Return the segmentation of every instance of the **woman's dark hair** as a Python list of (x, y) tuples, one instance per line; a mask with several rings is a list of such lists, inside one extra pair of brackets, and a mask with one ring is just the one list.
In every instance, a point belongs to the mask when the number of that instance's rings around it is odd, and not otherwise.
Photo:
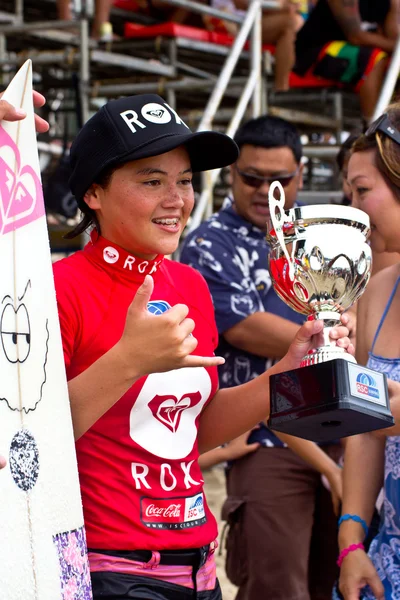
[[(375, 155), (376, 165), (388, 185), (396, 197), (400, 200), (400, 145), (382, 132), (377, 131), (371, 136), (367, 136), (363, 134), (356, 140), (352, 147), (351, 153), (375, 150)], [(387, 108), (386, 113), (393, 127), (400, 132), (400, 101), (391, 105)]]
[[(64, 235), (64, 239), (72, 239), (84, 233), (88, 228), (93, 227), (96, 229), (99, 235), (101, 234), (100, 225), (96, 216), (95, 211), (90, 208), (83, 199), (79, 203), (79, 207), (82, 214), (81, 220), (71, 231)], [(103, 188), (107, 188), (110, 183), (113, 173), (118, 169), (120, 165), (106, 168), (100, 174), (93, 183), (97, 184)]]
[(291, 123), (279, 117), (265, 115), (250, 120), (245, 123), (239, 128), (234, 137), (234, 140), (240, 149), (245, 144), (267, 148), (288, 147), (292, 150), (294, 156), (297, 163), (300, 163), (302, 156), (302, 146), (300, 136), (295, 126)]

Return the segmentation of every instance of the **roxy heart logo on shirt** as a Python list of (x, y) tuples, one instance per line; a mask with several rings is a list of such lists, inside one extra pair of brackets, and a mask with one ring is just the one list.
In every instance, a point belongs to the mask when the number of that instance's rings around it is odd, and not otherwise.
[(175, 396), (157, 395), (149, 402), (149, 406), (155, 418), (165, 425), (171, 432), (176, 432), (180, 423), (183, 411), (200, 402), (201, 398), (201, 394), (197, 392), (185, 394), (179, 399)]
[(210, 377), (206, 369), (201, 367), (190, 367), (171, 371), (164, 373), (155, 373), (148, 376), (145, 380), (136, 400), (133, 398), (130, 416), (130, 436), (132, 440), (147, 451), (159, 457), (170, 459), (182, 459), (188, 456), (192, 450), (197, 436), (197, 428), (196, 419), (210, 396), (212, 387)]
[(22, 165), (20, 151), (10, 135), (0, 125), (0, 235), (19, 228), (37, 219), (45, 214), (42, 187), (39, 177), (30, 165)]

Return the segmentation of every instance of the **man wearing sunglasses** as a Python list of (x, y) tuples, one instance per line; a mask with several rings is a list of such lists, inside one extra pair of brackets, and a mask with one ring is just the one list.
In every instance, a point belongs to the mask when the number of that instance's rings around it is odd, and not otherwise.
[[(231, 166), (232, 194), (225, 202), (223, 208), (188, 236), (183, 246), (181, 260), (198, 269), (206, 279), (212, 295), (220, 338), (218, 352), (227, 361), (219, 369), (220, 387), (231, 387), (245, 382), (262, 373), (284, 354), (304, 317), (291, 309), (275, 295), (268, 269), (269, 248), (265, 240), (266, 222), (269, 215), (268, 194), (271, 183), (279, 179), (285, 191), (285, 209), (293, 208), (303, 183), (302, 147), (298, 132), (292, 124), (277, 117), (263, 116), (249, 121), (239, 129), (234, 138), (241, 151), (237, 162)], [(229, 523), (227, 573), (232, 582), (240, 587), (236, 600), (259, 600), (266, 597), (275, 600), (302, 600), (330, 598), (332, 586), (336, 576), (336, 521), (329, 492), (321, 485), (320, 475), (289, 449), (265, 424), (261, 423), (248, 439), (249, 443), (259, 442), (260, 447), (257, 451), (233, 462), (228, 470), (228, 497), (223, 509)], [(321, 453), (328, 464), (326, 475), (329, 481), (338, 476), (336, 463)], [(326, 449), (337, 459), (341, 451), (339, 445), (334, 444)], [(312, 537), (313, 526), (318, 535)]]

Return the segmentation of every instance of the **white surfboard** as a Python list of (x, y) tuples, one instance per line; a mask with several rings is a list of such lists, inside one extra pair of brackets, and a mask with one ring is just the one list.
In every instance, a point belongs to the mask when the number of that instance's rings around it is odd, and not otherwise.
[(0, 473), (0, 600), (88, 600), (92, 599), (74, 442), (52, 272), (50, 251), (40, 175), (32, 99), (32, 64), (28, 60), (12, 80), (3, 97), (13, 105), (26, 111), (27, 117), (19, 123), (0, 122), (0, 453), (6, 457), (7, 465)]

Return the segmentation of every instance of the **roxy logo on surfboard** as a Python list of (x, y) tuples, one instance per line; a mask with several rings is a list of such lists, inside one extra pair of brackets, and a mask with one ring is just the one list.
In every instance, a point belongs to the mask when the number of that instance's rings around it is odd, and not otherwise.
[(44, 215), (44, 208), (42, 188), (39, 178), (31, 166), (21, 164), (20, 151), (10, 136), (0, 125), (0, 235), (19, 228)]

